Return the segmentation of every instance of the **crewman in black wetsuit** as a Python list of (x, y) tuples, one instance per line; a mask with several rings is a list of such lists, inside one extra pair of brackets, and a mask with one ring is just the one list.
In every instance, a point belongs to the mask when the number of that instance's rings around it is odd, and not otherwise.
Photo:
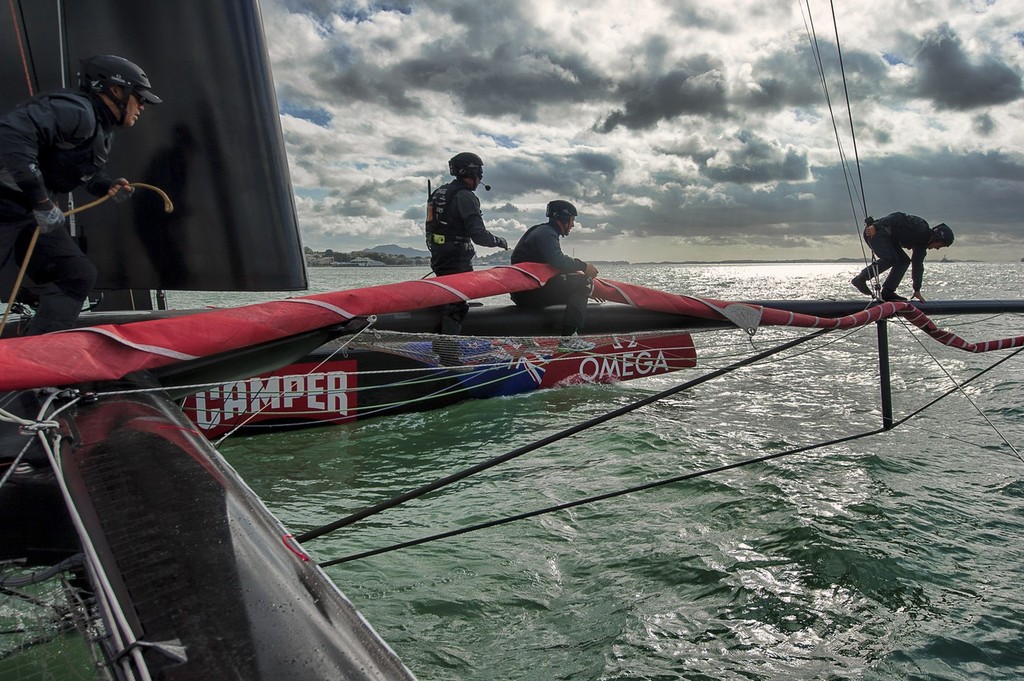
[(34, 97), (0, 118), (0, 273), (4, 289), (0, 296), (8, 296), (35, 228), (41, 232), (26, 271), (39, 297), (39, 306), (25, 334), (39, 334), (73, 327), (96, 278), (96, 269), (63, 226), (65, 218), (55, 196), (83, 186), (94, 196), (110, 195), (116, 202), (127, 199), (134, 190), (124, 178), (112, 179), (102, 171), (110, 154), (114, 127), (132, 128), (147, 104), (158, 104), (163, 101), (151, 92), (148, 76), (136, 65), (120, 56), (102, 55), (82, 60), (78, 92), (62, 90)]
[[(891, 269), (881, 288), (880, 297), (886, 301), (907, 301), (895, 291), (906, 272), (907, 268), (912, 265), (913, 298), (925, 302), (921, 292), (924, 268), (924, 260), (928, 250), (936, 250), (952, 245), (954, 238), (951, 228), (944, 223), (932, 227), (922, 218), (900, 212), (895, 212), (875, 220), (868, 218), (863, 237), (877, 259), (850, 282), (862, 294), (874, 296), (867, 284), (868, 280), (877, 278), (881, 273)], [(911, 249), (910, 257), (903, 249)]]
[(597, 276), (598, 270), (594, 265), (566, 255), (561, 250), (560, 239), (569, 235), (574, 226), (578, 211), (572, 203), (564, 200), (555, 200), (547, 203), (546, 214), (548, 222), (533, 226), (520, 238), (511, 255), (511, 263), (537, 262), (550, 265), (562, 273), (549, 280), (543, 287), (511, 294), (512, 300), (517, 304), (525, 307), (540, 308), (555, 304), (565, 304), (561, 329), (562, 341), (559, 349), (571, 351), (590, 349), (594, 345), (577, 337), (585, 322), (588, 300), (593, 290), (593, 278)]
[[(431, 254), (431, 268), (435, 275), (440, 276), (473, 271), (472, 260), (475, 256), (474, 243), (482, 246), (508, 249), (507, 240), (489, 233), (484, 224), (479, 199), (474, 192), (481, 183), (483, 174), (483, 162), (477, 154), (462, 152), (449, 159), (449, 172), (455, 179), (433, 191), (428, 202), (426, 229), (427, 246)], [(468, 303), (460, 301), (443, 306), (438, 331), (445, 335), (458, 335), (469, 308)], [(452, 365), (456, 361), (449, 351), (438, 351), (443, 363)]]

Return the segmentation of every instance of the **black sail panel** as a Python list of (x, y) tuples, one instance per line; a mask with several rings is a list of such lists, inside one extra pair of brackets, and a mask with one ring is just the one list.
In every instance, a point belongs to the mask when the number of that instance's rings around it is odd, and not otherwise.
[[(167, 214), (159, 194), (140, 188), (130, 203), (107, 202), (76, 215), (74, 227), (84, 249), (99, 270), (98, 289), (153, 288), (188, 290), (294, 290), (307, 288), (305, 266), (261, 16), (257, 0), (223, 0), (219, 2), (142, 2), (127, 0), (78, 0), (61, 4), (24, 2), (0, 19), (0, 103), (5, 111), (29, 95), (29, 83), (35, 92), (75, 85), (79, 59), (95, 54), (118, 54), (142, 66), (164, 104), (147, 106), (135, 128), (117, 130), (107, 173), (163, 188), (176, 206)], [(74, 194), (75, 205), (84, 205), (95, 198), (80, 190)], [(60, 72), (61, 54), (66, 69), (63, 79)]]

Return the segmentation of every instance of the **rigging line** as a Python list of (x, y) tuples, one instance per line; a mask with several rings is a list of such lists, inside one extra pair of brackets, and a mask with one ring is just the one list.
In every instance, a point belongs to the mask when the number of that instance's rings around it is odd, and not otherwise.
[[(36, 434), (54, 472), (59, 489), (82, 547), (86, 568), (95, 587), (95, 597), (111, 620), (108, 631), (119, 648), (130, 651), (131, 659), (140, 669), (143, 681), (151, 681), (151, 677), (138, 649), (133, 646), (136, 641), (134, 632), (129, 623), (127, 614), (116, 597), (114, 588), (107, 573), (102, 567), (102, 562), (97, 548), (85, 526), (80, 510), (76, 504), (68, 481), (64, 478), (60, 454), (62, 446), (62, 437), (59, 432), (52, 434), (52, 442), (48, 440), (45, 432), (40, 431)], [(42, 410), (47, 409), (55, 396), (51, 396), (43, 405)], [(126, 669), (129, 661), (122, 662)]]
[(840, 163), (846, 184), (855, 226), (858, 222), (854, 194), (858, 193), (856, 187), (852, 185), (852, 177), (848, 167), (848, 161), (839, 134), (838, 126), (833, 108), (829, 89), (814, 25), (813, 17), (808, 0), (805, 1), (807, 15), (803, 14), (804, 5), (800, 5), (805, 25), (805, 29), (811, 49), (811, 53), (814, 58), (827, 107), (829, 113), (840, 159)]
[(866, 192), (862, 177), (853, 118), (842, 52), (839, 35), (838, 27), (834, 5), (834, 0), (830, 0), (830, 5), (832, 12), (833, 24), (835, 33), (837, 52), (839, 60), (845, 98), (846, 102), (855, 162), (863, 205), (864, 215), (868, 214), (867, 209)]
[(917, 334), (912, 333), (907, 321), (901, 317), (900, 321), (906, 332), (916, 341), (932, 360), (936, 366), (940, 369), (954, 386), (954, 391), (959, 391), (962, 395), (974, 408), (982, 418), (989, 426), (1010, 449), (1023, 464), (1024, 458), (1020, 453), (999, 429), (989, 418), (981, 408), (967, 393), (963, 388), (925, 344), (921, 340)]
[[(389, 546), (322, 562), (319, 567), (327, 567), (396, 550), (469, 533), (478, 530), (485, 529), (580, 506), (624, 495), (743, 467), (813, 450), (832, 445), (839, 444), (889, 432), (883, 428), (791, 449), (720, 466), (647, 483), (622, 490), (615, 491), (520, 514)], [(902, 425), (912, 418), (956, 391), (951, 389), (914, 412), (892, 423), (892, 428)], [(1024, 352), (1024, 348), (1020, 348), (964, 381), (964, 387), (1020, 352)]]
[(845, 443), (885, 432), (882, 428), (852, 435), (743, 460), (709, 469), (705, 469), (610, 492), (527, 512), (394, 545), (330, 560), (320, 563), (320, 567), (327, 567), (396, 550), (472, 532), (577, 507), (663, 486), (698, 478), (821, 448), (826, 446)]
[(412, 490), (375, 505), (363, 509), (346, 517), (296, 536), (296, 541), (303, 542), (319, 537), (370, 516), (406, 502), (555, 442), (693, 387), (770, 356), (789, 349), (827, 333), (829, 329), (822, 329), (813, 333), (794, 339), (783, 344), (736, 362), (728, 366), (606, 413), (481, 463)]
[(1024, 351), (1024, 347), (1021, 347), (976, 374), (956, 387), (951, 388), (941, 395), (906, 416), (894, 421), (892, 425), (894, 429), (895, 427), (918, 415), (938, 402), (948, 396), (961, 390), (978, 378), (983, 375)]
[[(852, 172), (849, 168), (849, 162), (842, 144), (820, 53), (809, 0), (805, 0), (807, 13), (805, 19), (805, 27), (818, 70), (819, 75), (835, 137), (842, 170), (847, 189), (851, 210), (854, 220), (855, 233), (862, 252), (862, 260), (866, 265), (869, 258), (862, 239), (855, 201), (858, 197), (864, 205), (864, 216), (867, 217), (866, 200), (863, 195), (862, 182), (860, 189), (852, 181)], [(845, 91), (845, 71), (842, 71), (844, 86)], [(842, 66), (842, 55), (840, 50), (839, 57)], [(837, 44), (838, 49), (838, 30), (836, 30)], [(856, 144), (854, 140), (854, 147), (856, 151)], [(858, 163), (858, 177), (859, 175), (859, 161)], [(808, 21), (811, 26), (808, 30)], [(803, 6), (801, 8), (803, 16)]]
[[(15, 9), (14, 0), (9, 0), (9, 6), (12, 17), (12, 26), (14, 30), (25, 76), (26, 85), (29, 96), (34, 94), (31, 77), (29, 71), (25, 45), (22, 40), (22, 31), (25, 27), (23, 12), (22, 15), (22, 20), (19, 25), (18, 17)], [(19, 1), (19, 8), (21, 3)]]

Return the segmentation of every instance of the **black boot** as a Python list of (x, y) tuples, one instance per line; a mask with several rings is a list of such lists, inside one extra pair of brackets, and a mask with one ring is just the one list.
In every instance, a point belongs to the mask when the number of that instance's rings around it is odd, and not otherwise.
[(891, 302), (907, 301), (908, 299), (898, 294), (894, 291), (882, 290), (882, 298), (884, 301)]
[(851, 284), (860, 292), (865, 295), (872, 296), (874, 295), (867, 285), (867, 275), (861, 274), (851, 279)]

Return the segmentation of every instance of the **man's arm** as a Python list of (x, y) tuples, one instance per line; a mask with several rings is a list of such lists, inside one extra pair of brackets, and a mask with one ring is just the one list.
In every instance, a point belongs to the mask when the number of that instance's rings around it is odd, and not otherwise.
[(561, 250), (559, 238), (551, 229), (543, 228), (535, 236), (537, 249), (542, 259), (546, 263), (565, 273), (580, 271), (586, 271), (588, 266), (584, 261), (565, 255)]
[(43, 98), (31, 101), (27, 104), (12, 111), (0, 119), (0, 166), (8, 172), (20, 190), (26, 194), (34, 204), (47, 202), (50, 196), (39, 168), (39, 151), (61, 142), (73, 145), (80, 144), (90, 138), (95, 128), (95, 116), (86, 103), (79, 105), (75, 102), (64, 100), (51, 101)]
[(508, 248), (507, 241), (490, 233), (486, 228), (483, 221), (478, 197), (472, 191), (464, 190), (455, 193), (452, 200), (453, 204), (452, 208), (462, 219), (466, 235), (472, 242), (482, 246)]

